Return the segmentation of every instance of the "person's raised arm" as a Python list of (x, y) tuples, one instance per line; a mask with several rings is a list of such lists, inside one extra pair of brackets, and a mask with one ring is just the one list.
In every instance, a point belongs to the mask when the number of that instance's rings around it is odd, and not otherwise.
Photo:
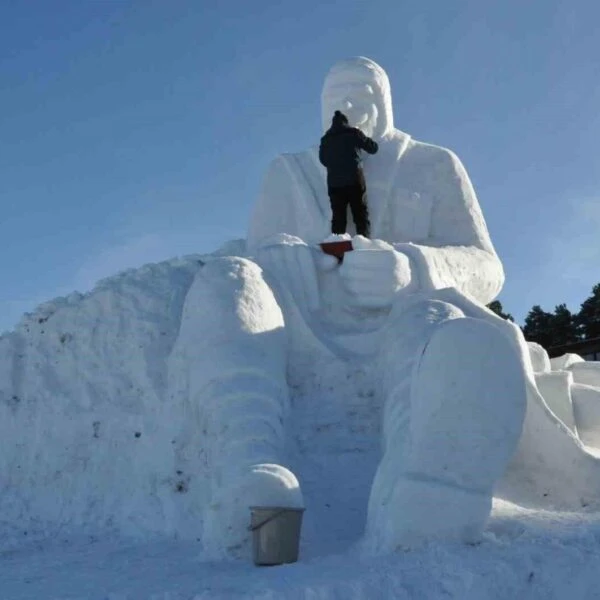
[(369, 154), (373, 154), (377, 153), (378, 149), (378, 144), (372, 139), (366, 136), (363, 132), (356, 128), (357, 136), (358, 146)]

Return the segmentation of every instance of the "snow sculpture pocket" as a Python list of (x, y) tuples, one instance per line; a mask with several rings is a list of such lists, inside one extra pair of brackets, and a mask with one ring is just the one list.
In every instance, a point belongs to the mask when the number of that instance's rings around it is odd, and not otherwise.
[(405, 189), (400, 189), (394, 192), (392, 204), (393, 208), (393, 217), (394, 229), (397, 233), (397, 238), (394, 242), (422, 242), (426, 240), (429, 235), (429, 229), (432, 203), (431, 198), (427, 195), (422, 195), (416, 192)]

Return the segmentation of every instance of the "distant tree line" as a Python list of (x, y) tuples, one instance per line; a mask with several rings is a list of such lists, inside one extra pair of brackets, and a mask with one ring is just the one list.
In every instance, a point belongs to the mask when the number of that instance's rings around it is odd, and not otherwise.
[[(522, 330), (526, 339), (541, 344), (545, 349), (600, 337), (600, 283), (594, 286), (591, 295), (581, 304), (579, 312), (573, 314), (564, 303), (556, 306), (553, 312), (545, 312), (540, 305), (534, 305), (527, 315)], [(512, 315), (504, 312), (501, 302), (497, 300), (489, 304), (488, 308), (500, 316), (514, 322)]]

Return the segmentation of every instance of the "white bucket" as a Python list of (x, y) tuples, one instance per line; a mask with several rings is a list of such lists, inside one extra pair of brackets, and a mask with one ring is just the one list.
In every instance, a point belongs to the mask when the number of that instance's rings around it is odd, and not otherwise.
[(253, 532), (253, 558), (255, 564), (265, 566), (296, 562), (298, 558), (301, 526), (304, 508), (274, 507), (250, 507), (251, 513), (251, 523), (248, 529)]

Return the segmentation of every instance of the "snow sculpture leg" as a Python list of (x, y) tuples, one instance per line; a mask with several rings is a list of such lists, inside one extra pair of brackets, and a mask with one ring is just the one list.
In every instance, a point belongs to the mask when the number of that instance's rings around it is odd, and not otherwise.
[(190, 288), (183, 311), (180, 334), (174, 351), (173, 362), (181, 357), (191, 365), (187, 374), (188, 395), (193, 406), (197, 407), (199, 420), (210, 474), (210, 500), (204, 516), (203, 539), (206, 557), (217, 558), (246, 551), (248, 541), (249, 505), (299, 506), (302, 501), (298, 483), (293, 474), (282, 466), (284, 453), (284, 424), (289, 401), (285, 376), (285, 344), (282, 314), (257, 265), (245, 259), (226, 257), (207, 262)]
[(365, 547), (374, 552), (388, 551), (436, 537), (475, 541), (481, 533), (491, 509), (493, 486), (503, 473), (518, 443), (526, 405), (526, 383), (523, 369), (509, 332), (482, 320), (466, 317), (455, 305), (439, 300), (417, 300), (408, 305), (394, 307), (382, 355), (383, 382), (386, 401), (384, 416), (384, 455), (375, 478), (370, 498)]
[[(474, 302), (452, 287), (435, 291), (437, 299), (460, 309), (466, 316), (487, 322), (506, 335), (512, 344), (526, 382), (527, 406), (519, 443), (505, 475), (497, 486), (499, 495), (508, 500), (567, 510), (596, 509), (600, 508), (600, 460), (596, 454), (588, 451), (581, 441), (554, 413), (540, 393), (537, 385), (529, 346), (519, 328), (515, 325), (500, 318), (484, 307)], [(574, 357), (568, 357), (572, 368)], [(574, 359), (578, 365), (583, 361)]]

